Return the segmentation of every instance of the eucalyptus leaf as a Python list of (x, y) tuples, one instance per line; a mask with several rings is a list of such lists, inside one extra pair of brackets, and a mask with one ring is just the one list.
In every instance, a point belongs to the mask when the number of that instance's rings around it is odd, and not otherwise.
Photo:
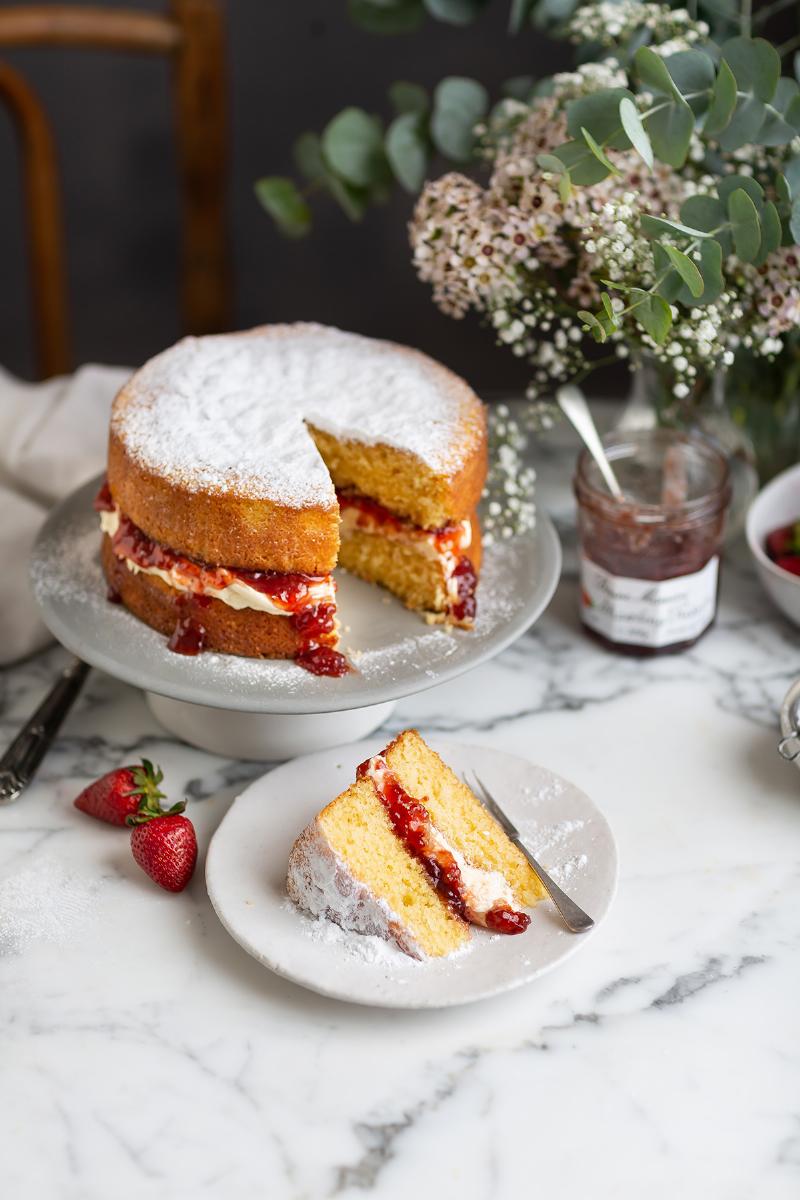
[(631, 309), (636, 320), (646, 331), (657, 345), (661, 345), (666, 339), (672, 325), (672, 316), (670, 306), (662, 296), (633, 287), (630, 294), (631, 298)]
[(755, 261), (755, 265), (760, 265), (781, 245), (782, 230), (781, 221), (777, 209), (772, 201), (768, 201), (759, 213), (761, 237), (759, 251)]
[(790, 232), (794, 239), (795, 243), (800, 243), (800, 196), (793, 201), (790, 219)]
[(537, 164), (545, 171), (560, 175), (564, 173), (567, 169), (563, 161), (553, 154), (542, 153), (537, 156)]
[(791, 159), (784, 166), (783, 174), (789, 189), (790, 194), (793, 198), (800, 195), (800, 154)]
[(648, 46), (642, 46), (636, 51), (634, 62), (638, 76), (648, 89), (653, 92), (682, 99), (680, 91), (671, 76), (666, 63), (667, 61)]
[(757, 38), (735, 37), (722, 46), (723, 60), (727, 62), (736, 79), (738, 95), (737, 106), (732, 118), (719, 140), (723, 149), (730, 151), (755, 141), (768, 116), (766, 104), (775, 94), (780, 76), (780, 59), (775, 49), (765, 39)]
[(599, 144), (595, 140), (586, 128), (582, 126), (581, 133), (585, 141), (595, 158), (610, 172), (615, 174), (619, 174), (617, 169), (607, 156)]
[(718, 240), (709, 239), (702, 242), (700, 248), (700, 269), (704, 284), (704, 291), (693, 299), (698, 306), (716, 302), (724, 288), (724, 280), (722, 272), (722, 249)]
[(428, 163), (428, 155), (426, 141), (422, 130), (421, 119), (417, 113), (407, 112), (396, 117), (388, 129), (385, 141), (386, 154), (392, 170), (403, 187), (411, 193), (418, 193), (424, 181)]
[(763, 102), (770, 101), (774, 96), (781, 72), (781, 61), (776, 49), (765, 39), (740, 36), (726, 41), (722, 47), (723, 58), (729, 65), (736, 79), (738, 90), (743, 92), (750, 93)]
[(359, 108), (351, 107), (343, 110), (329, 122), (322, 135), (322, 149), (328, 167), (347, 183), (360, 187), (367, 187), (379, 181), (386, 174), (386, 164), (383, 147), (383, 135), (380, 122)]
[(723, 254), (727, 255), (732, 253), (733, 245), (726, 208), (721, 201), (712, 196), (696, 195), (687, 199), (681, 207), (681, 220), (706, 233), (707, 237), (713, 237), (719, 242)]
[(523, 27), (530, 22), (531, 14), (536, 0), (512, 0), (509, 16), (509, 32), (513, 34), (520, 32)]
[(602, 145), (608, 144), (618, 149), (627, 149), (630, 145), (630, 141), (622, 126), (620, 115), (621, 100), (626, 99), (633, 103), (634, 99), (631, 92), (620, 87), (592, 93), (573, 101), (567, 106), (567, 124), (570, 135), (576, 139), (580, 137), (582, 128), (587, 128), (595, 141)]
[(642, 123), (638, 110), (632, 100), (625, 97), (619, 103), (619, 116), (624, 130), (633, 146), (651, 170), (654, 165), (654, 160), (652, 144)]
[(780, 146), (793, 139), (797, 133), (796, 121), (800, 121), (800, 88), (795, 80), (787, 76), (779, 79), (773, 99), (766, 107), (767, 111), (765, 119), (758, 133), (758, 143), (767, 146)]
[(703, 127), (704, 135), (713, 137), (719, 135), (727, 126), (736, 107), (737, 97), (737, 89), (736, 80), (730, 67), (726, 61), (722, 60), (720, 64), (710, 104)]
[(714, 63), (710, 56), (701, 49), (689, 49), (671, 55), (664, 60), (668, 73), (680, 92), (696, 111), (703, 111), (709, 99), (716, 80), (716, 72)]
[(311, 228), (311, 211), (306, 201), (290, 178), (272, 176), (260, 179), (255, 185), (255, 192), (259, 201), (275, 222), (280, 232), (289, 237), (296, 238), (306, 236)]
[(472, 23), (488, 0), (424, 0), (424, 5), (427, 11), (435, 18), (445, 23), (462, 26)]
[(356, 222), (362, 219), (367, 209), (371, 198), (368, 190), (363, 188), (355, 187), (331, 172), (327, 172), (325, 181), (327, 189), (349, 219)]
[(605, 327), (597, 317), (592, 313), (586, 310), (578, 310), (577, 315), (598, 343), (604, 342), (607, 338), (607, 333)]
[(474, 126), (486, 113), (489, 101), (487, 90), (477, 81), (462, 77), (448, 77), (441, 81), (435, 89), (433, 114), (431, 120), (431, 133), (437, 149), (458, 163), (468, 161), (471, 156), (475, 143)]
[(348, 11), (353, 22), (370, 33), (390, 35), (408, 33), (418, 30), (425, 18), (425, 11), (422, 0), (398, 0), (387, 6), (374, 3), (374, 0), (348, 0)]
[(656, 156), (663, 162), (678, 169), (684, 165), (688, 154), (694, 123), (694, 115), (689, 105), (677, 92), (672, 98), (666, 98), (655, 103), (650, 116), (643, 119)]
[(565, 205), (568, 203), (572, 195), (572, 188), (570, 172), (566, 171), (559, 177), (558, 189), (561, 202)]
[(293, 147), (293, 158), (298, 169), (309, 182), (317, 182), (325, 176), (326, 168), (323, 157), (320, 138), (316, 133), (307, 132), (300, 135), (296, 140)]
[(691, 226), (665, 218), (655, 217), (649, 214), (643, 214), (640, 219), (640, 226), (643, 232), (649, 236), (659, 237), (665, 233), (670, 234), (679, 234), (693, 239), (703, 239), (712, 236), (710, 232), (705, 231), (701, 228)]
[(569, 171), (573, 183), (579, 186), (590, 186), (606, 178), (611, 172), (597, 159), (583, 139), (560, 144), (553, 152), (554, 156), (560, 159)]
[(403, 81), (397, 81), (390, 86), (389, 95), (394, 111), (398, 114), (411, 113), (426, 114), (430, 106), (427, 90), (421, 85), (413, 82)]
[(764, 199), (764, 191), (760, 184), (750, 176), (736, 175), (728, 175), (719, 179), (717, 183), (717, 193), (723, 205), (727, 206), (730, 196), (738, 189), (744, 190), (758, 207)]
[(699, 297), (704, 289), (703, 277), (695, 264), (690, 257), (670, 244), (663, 244), (663, 248), (675, 269), (689, 289), (693, 297)]
[(686, 289), (681, 277), (674, 268), (664, 246), (656, 240), (653, 244), (653, 253), (654, 263), (659, 280), (656, 290), (669, 304), (677, 301), (682, 292)]
[(728, 214), (731, 222), (734, 247), (739, 258), (746, 262), (751, 262), (757, 257), (761, 241), (761, 232), (757, 209), (752, 199), (743, 188), (733, 191), (728, 200)]
[(716, 197), (705, 195), (696, 195), (686, 199), (681, 208), (681, 219), (685, 226), (690, 227), (695, 235), (697, 232), (710, 234), (726, 222), (727, 215), (725, 207)]
[(755, 96), (751, 95), (738, 99), (737, 106), (731, 119), (719, 138), (720, 147), (726, 151), (733, 151), (754, 142), (766, 118), (767, 112), (766, 105)]

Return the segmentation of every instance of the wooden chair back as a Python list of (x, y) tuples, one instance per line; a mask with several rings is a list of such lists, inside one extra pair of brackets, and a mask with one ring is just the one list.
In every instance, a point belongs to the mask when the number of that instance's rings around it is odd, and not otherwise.
[[(219, 0), (169, 0), (165, 13), (76, 5), (11, 6), (0, 9), (0, 47), (65, 46), (165, 55), (172, 61), (176, 102), (177, 152), (182, 195), (181, 302), (185, 331), (196, 334), (218, 331), (229, 325), (230, 271), (225, 202), (227, 155), (226, 100), (223, 26)], [(0, 61), (0, 98), (10, 110), (20, 141), (38, 368), (43, 378), (72, 370), (63, 223), (56, 149), (50, 124), (38, 97), (19, 72)]]

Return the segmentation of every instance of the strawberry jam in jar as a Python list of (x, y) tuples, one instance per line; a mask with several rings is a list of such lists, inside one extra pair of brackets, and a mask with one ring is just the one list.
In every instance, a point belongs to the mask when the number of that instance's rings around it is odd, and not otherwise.
[(602, 441), (624, 496), (620, 501), (612, 496), (587, 450), (579, 458), (574, 482), (578, 513), (581, 620), (588, 631), (608, 647), (630, 654), (647, 655), (679, 651), (692, 645), (712, 625), (716, 611), (720, 553), (726, 513), (731, 494), (727, 459), (704, 437), (667, 430), (608, 434)]

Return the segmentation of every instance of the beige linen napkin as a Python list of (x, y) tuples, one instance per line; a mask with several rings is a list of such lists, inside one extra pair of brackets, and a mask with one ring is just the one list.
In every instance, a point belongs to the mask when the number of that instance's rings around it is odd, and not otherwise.
[(102, 470), (105, 463), (110, 402), (131, 371), (122, 368), (88, 365), (68, 377), (55, 378), (42, 384), (27, 384), (0, 369), (0, 575), (0, 664), (5, 665), (42, 648), (51, 638), (39, 617), (30, 588), (28, 563), (33, 543), (48, 507)]

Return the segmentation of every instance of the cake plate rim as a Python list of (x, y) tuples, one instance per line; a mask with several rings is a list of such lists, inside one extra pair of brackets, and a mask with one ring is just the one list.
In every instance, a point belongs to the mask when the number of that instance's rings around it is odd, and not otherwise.
[[(50, 511), (36, 538), (30, 564), (33, 593), (43, 621), (58, 642), (89, 664), (130, 685), (166, 698), (231, 711), (288, 715), (323, 714), (370, 707), (414, 695), (455, 678), (493, 658), (529, 629), (548, 607), (561, 577), (562, 555), (559, 537), (549, 516), (537, 507), (535, 528), (495, 547), (484, 547), (484, 568), (499, 547), (512, 555), (512, 568), (532, 589), (521, 599), (508, 620), (494, 624), (486, 634), (456, 630), (446, 637), (458, 640), (442, 661), (369, 680), (357, 671), (340, 679), (323, 679), (306, 673), (288, 660), (257, 660), (207, 652), (191, 660), (167, 651), (165, 636), (147, 626), (122, 606), (108, 603), (99, 588), (87, 593), (85, 582), (86, 563), (68, 551), (87, 538), (90, 519), (97, 539), (96, 561), (99, 557), (100, 535), (90, 501), (102, 478), (100, 474), (78, 487)], [(406, 641), (439, 635), (440, 625), (431, 630), (417, 613), (410, 613), (396, 600), (386, 601), (383, 591), (348, 577), (348, 585), (369, 588), (374, 594), (374, 605), (394, 604), (398, 621), (414, 620)], [(245, 691), (233, 688), (227, 676), (241, 672), (253, 673)], [(156, 667), (145, 663), (147, 654)]]

